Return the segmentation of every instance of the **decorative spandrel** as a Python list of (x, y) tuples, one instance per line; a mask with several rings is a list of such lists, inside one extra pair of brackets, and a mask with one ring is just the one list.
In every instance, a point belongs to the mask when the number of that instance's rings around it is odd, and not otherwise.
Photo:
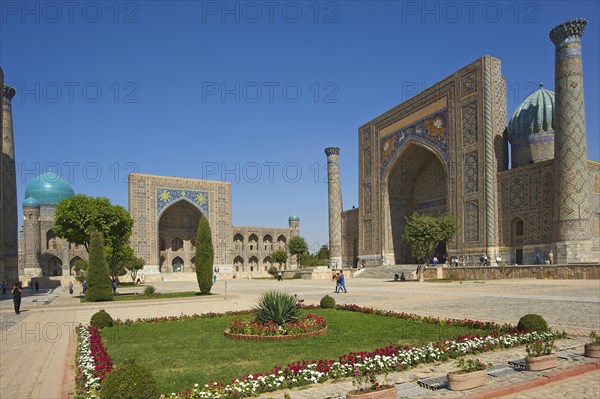
[(184, 198), (196, 205), (203, 211), (205, 215), (209, 215), (209, 193), (204, 191), (189, 190), (181, 189), (157, 188), (156, 197), (156, 208), (157, 216), (166, 207), (175, 201)]
[(383, 177), (395, 158), (407, 142), (411, 139), (429, 146), (435, 149), (443, 158), (446, 163), (448, 163), (448, 140), (449, 136), (448, 123), (448, 111), (445, 109), (428, 116), (408, 126), (406, 126), (380, 139), (381, 167), (381, 174)]

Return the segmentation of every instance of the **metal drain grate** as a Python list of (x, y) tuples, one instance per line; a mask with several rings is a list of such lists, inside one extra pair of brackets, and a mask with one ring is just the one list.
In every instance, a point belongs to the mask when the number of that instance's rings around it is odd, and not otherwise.
[(517, 369), (521, 369), (522, 370), (526, 369), (526, 363), (524, 358), (520, 358), (512, 361), (508, 361), (508, 364), (513, 367)]
[(396, 385), (397, 389), (397, 398), (410, 398), (423, 395), (426, 395), (431, 391), (413, 383), (402, 383)]
[(447, 388), (448, 383), (447, 378), (446, 376), (442, 376), (438, 377), (429, 378), (422, 380), (418, 381), (419, 386), (426, 388), (430, 390), (436, 390), (444, 388)]
[(581, 351), (571, 350), (567, 350), (569, 351), (565, 351), (557, 352), (556, 354), (558, 359), (561, 360), (568, 360), (583, 356), (583, 354)]
[(507, 364), (500, 364), (502, 365), (498, 365), (494, 368), (488, 371), (487, 374), (492, 377), (500, 377), (516, 373), (522, 370), (520, 369), (516, 369), (513, 367)]

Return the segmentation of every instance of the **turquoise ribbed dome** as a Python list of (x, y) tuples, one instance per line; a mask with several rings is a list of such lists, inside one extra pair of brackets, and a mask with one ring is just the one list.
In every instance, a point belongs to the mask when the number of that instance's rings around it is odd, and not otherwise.
[(299, 216), (295, 215), (291, 215), (288, 220), (291, 221), (300, 221), (300, 220)]
[(75, 195), (71, 186), (63, 179), (51, 171), (38, 176), (28, 183), (25, 190), (25, 198), (33, 197), (40, 205), (55, 205), (60, 201)]
[(32, 207), (40, 207), (40, 202), (33, 197), (28, 197), (23, 203), (23, 207), (27, 207), (25, 206)]
[(554, 92), (547, 90), (540, 84), (540, 88), (529, 96), (514, 112), (508, 126), (508, 136), (509, 140), (513, 145), (538, 133), (554, 133), (554, 123), (553, 125), (554, 116), (555, 96)]

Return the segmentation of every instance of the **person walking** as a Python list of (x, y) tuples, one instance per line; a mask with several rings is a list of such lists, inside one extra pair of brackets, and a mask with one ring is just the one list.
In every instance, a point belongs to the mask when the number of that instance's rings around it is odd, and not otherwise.
[(22, 294), (22, 289), (19, 283), (15, 283), (11, 291), (13, 295), (13, 299), (15, 314), (20, 314), (20, 310)]
[(2, 294), (3, 296), (6, 295), (7, 285), (6, 281), (4, 280), (2, 283), (1, 287), (2, 291)]
[(86, 294), (87, 290), (87, 282), (85, 279), (82, 284), (82, 291), (84, 295)]
[(554, 252), (550, 251), (548, 253), (548, 259), (550, 264), (553, 264), (553, 253)]
[(39, 290), (39, 283), (36, 279), (35, 284), (35, 292), (38, 292)]
[(68, 289), (70, 294), (72, 295), (73, 293), (74, 285), (73, 287), (73, 282), (69, 282)]
[(113, 280), (112, 283), (113, 295), (117, 296), (117, 290), (116, 292), (117, 286), (117, 282)]
[(338, 285), (336, 290), (339, 294), (339, 291), (343, 289), (344, 293), (347, 293), (347, 290), (345, 286), (345, 279), (344, 274), (342, 269), (338, 278)]
[(340, 273), (338, 272), (334, 275), (333, 280), (335, 283), (335, 288), (334, 292), (337, 293), (338, 293), (339, 283), (339, 279)]

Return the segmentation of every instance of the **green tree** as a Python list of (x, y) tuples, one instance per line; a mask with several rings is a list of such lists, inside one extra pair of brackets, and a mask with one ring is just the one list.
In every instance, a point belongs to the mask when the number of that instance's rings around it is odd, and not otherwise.
[(109, 301), (113, 300), (112, 286), (108, 269), (104, 253), (104, 246), (102, 234), (99, 232), (91, 232), (89, 259), (87, 270), (87, 280), (88, 288), (85, 297), (88, 300), (93, 302), (104, 301)]
[(402, 239), (411, 246), (411, 254), (419, 263), (417, 271), (419, 281), (423, 281), (424, 277), (424, 268), (436, 247), (441, 242), (447, 243), (451, 241), (457, 230), (455, 219), (451, 215), (445, 214), (440, 214), (435, 216), (416, 212), (407, 217)]
[(134, 282), (138, 271), (142, 269), (145, 264), (144, 260), (135, 256), (133, 250), (130, 245), (121, 245), (118, 252), (113, 253), (107, 253), (106, 255), (112, 279), (117, 281), (119, 276), (125, 275), (129, 270), (129, 272)]
[(86, 260), (80, 259), (74, 262), (73, 271), (76, 281), (80, 282), (80, 283), (86, 280), (86, 274), (88, 266), (88, 261)]
[(325, 245), (322, 245), (318, 252), (317, 257), (319, 259), (329, 259), (329, 248), (327, 244), (323, 244)]
[(278, 263), (279, 263), (281, 270), (282, 265), (284, 265), (287, 261), (287, 252), (283, 249), (278, 249), (271, 253), (271, 258), (273, 262)]
[(118, 264), (131, 235), (133, 222), (127, 210), (121, 206), (111, 204), (109, 198), (87, 196), (79, 194), (59, 202), (56, 209), (54, 232), (60, 237), (66, 239), (71, 243), (81, 245), (90, 253), (91, 232), (98, 231), (102, 233), (106, 250), (106, 254), (111, 274), (115, 280), (120, 274)]
[(125, 268), (129, 271), (132, 281), (134, 282), (136, 281), (137, 273), (145, 266), (145, 262), (144, 259), (137, 257), (134, 256), (130, 259), (129, 259), (125, 266)]
[(300, 266), (300, 256), (303, 254), (308, 252), (308, 246), (306, 241), (303, 237), (299, 236), (295, 236), (290, 239), (288, 243), (288, 249), (291, 255), (295, 255), (298, 263), (298, 268), (302, 267)]
[(196, 241), (195, 260), (195, 268), (199, 287), (201, 292), (201, 293), (209, 294), (213, 284), (213, 273), (214, 251), (212, 241), (211, 230), (207, 220), (205, 217), (200, 219)]

